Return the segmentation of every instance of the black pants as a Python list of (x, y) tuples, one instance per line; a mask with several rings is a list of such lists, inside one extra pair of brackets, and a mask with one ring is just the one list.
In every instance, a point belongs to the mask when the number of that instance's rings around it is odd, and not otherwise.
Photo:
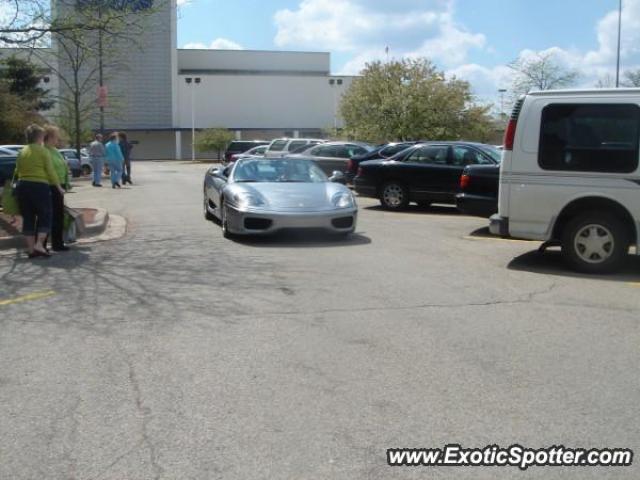
[(52, 210), (51, 191), (50, 186), (45, 183), (20, 180), (17, 186), (17, 198), (23, 220), (23, 234), (28, 237), (37, 233), (49, 233), (51, 229), (51, 214)]
[(60, 193), (56, 187), (51, 187), (52, 211), (51, 243), (54, 249), (60, 248), (64, 246), (63, 238), (64, 224), (64, 196)]
[(123, 164), (123, 169), (122, 182), (123, 184), (129, 181), (130, 183), (131, 179), (131, 160), (126, 158)]

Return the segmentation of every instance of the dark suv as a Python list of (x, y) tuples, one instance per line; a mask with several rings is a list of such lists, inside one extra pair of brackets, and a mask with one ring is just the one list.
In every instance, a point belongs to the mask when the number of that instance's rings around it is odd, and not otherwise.
[(227, 163), (231, 161), (234, 154), (238, 154), (243, 153), (249, 150), (254, 147), (262, 145), (268, 145), (271, 143), (268, 141), (255, 140), (251, 141), (232, 141), (227, 148), (224, 154), (224, 162)]

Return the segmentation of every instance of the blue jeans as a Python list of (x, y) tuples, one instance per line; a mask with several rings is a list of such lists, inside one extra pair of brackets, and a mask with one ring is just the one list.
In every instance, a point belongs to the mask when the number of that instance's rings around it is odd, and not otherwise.
[(118, 184), (121, 180), (122, 176), (123, 168), (122, 162), (117, 160), (110, 160), (109, 165), (111, 180), (112, 185)]
[(104, 166), (104, 159), (100, 157), (91, 157), (90, 161), (93, 171), (93, 184), (101, 184), (101, 180)]
[(36, 232), (50, 234), (52, 218), (52, 208), (51, 189), (48, 183), (45, 183), (20, 180), (17, 186), (17, 198), (23, 220), (23, 236), (33, 236)]

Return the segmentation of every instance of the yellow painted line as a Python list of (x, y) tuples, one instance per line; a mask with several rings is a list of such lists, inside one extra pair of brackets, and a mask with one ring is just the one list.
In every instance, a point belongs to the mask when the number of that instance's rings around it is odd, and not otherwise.
[(38, 300), (51, 297), (57, 294), (55, 291), (49, 290), (51, 291), (36, 292), (22, 296), (4, 300), (0, 300), (0, 306), (2, 306), (19, 303), (30, 301)]
[(508, 242), (519, 243), (540, 243), (539, 241), (531, 240), (512, 239), (497, 237), (486, 237), (468, 236), (464, 236), (463, 239), (481, 241), (481, 240), (494, 241)]

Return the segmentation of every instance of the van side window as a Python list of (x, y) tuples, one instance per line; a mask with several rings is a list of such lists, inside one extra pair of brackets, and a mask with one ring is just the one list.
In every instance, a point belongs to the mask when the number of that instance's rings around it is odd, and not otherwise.
[(287, 143), (287, 140), (277, 140), (272, 143), (270, 148), (268, 149), (271, 151), (283, 151)]
[(632, 104), (551, 104), (544, 108), (542, 115), (539, 149), (539, 164), (542, 169), (551, 170), (593, 172), (626, 173), (634, 172), (638, 166), (640, 123), (640, 107)]

